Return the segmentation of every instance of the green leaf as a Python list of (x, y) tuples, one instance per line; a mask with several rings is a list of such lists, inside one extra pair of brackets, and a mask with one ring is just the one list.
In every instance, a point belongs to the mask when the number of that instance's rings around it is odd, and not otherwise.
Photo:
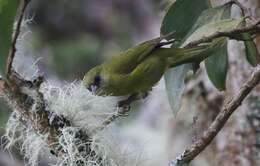
[[(221, 39), (216, 39), (212, 42), (211, 43), (207, 52), (206, 53), (196, 56), (201, 59), (208, 57), (205, 62), (206, 66), (206, 70), (208, 74), (209, 79), (210, 79), (214, 86), (220, 90), (224, 90), (225, 88), (225, 84), (227, 72), (228, 64), (227, 59), (227, 39), (223, 39), (219, 38)], [(243, 18), (239, 19), (226, 19), (208, 23), (208, 24), (202, 26), (193, 32), (187, 39), (183, 44), (184, 46), (192, 41), (201, 39), (201, 38), (209, 36), (216, 33), (216, 32), (227, 31), (233, 29), (237, 27), (243, 22)]]
[(0, 0), (0, 73), (3, 73), (5, 67), (6, 59), (7, 55), (8, 57), (8, 52), (11, 45), (13, 25), (16, 13), (19, 3), (19, 1), (17, 0)]
[[(184, 46), (189, 43), (195, 40), (198, 40), (205, 37), (209, 36), (218, 32), (231, 30), (241, 25), (245, 18), (235, 19), (230, 19), (230, 14), (231, 6), (229, 5), (219, 7), (215, 8), (204, 11), (198, 20), (189, 34), (187, 38), (184, 42), (182, 46)], [(216, 39), (209, 45), (209, 49), (197, 57), (201, 59), (208, 57), (205, 61), (206, 70), (208, 74), (209, 79), (210, 79), (214, 86), (220, 90), (225, 90), (225, 84), (228, 66), (227, 43), (227, 39), (223, 38), (224, 39)]]
[(172, 109), (175, 116), (176, 116), (181, 107), (181, 101), (183, 92), (185, 87), (185, 83), (184, 81), (188, 71), (192, 70), (193, 69), (193, 65), (191, 64), (183, 64), (185, 65), (178, 66), (167, 71), (166, 71), (164, 76), (166, 89), (168, 91), (166, 91), (170, 105), (171, 109)]
[(175, 31), (174, 35), (173, 33), (174, 38), (178, 40), (182, 40), (186, 35), (189, 31), (200, 15), (202, 11), (210, 7), (209, 1), (207, 0), (177, 0), (176, 2), (172, 4), (166, 13), (161, 26), (161, 34), (165, 35)]
[[(223, 47), (216, 48), (215, 51), (213, 49), (213, 55), (208, 57), (205, 61), (205, 67), (209, 78), (215, 87), (220, 90), (224, 90), (226, 87), (226, 79), (228, 68), (228, 58), (227, 45), (227, 41), (226, 43), (221, 46)], [(216, 14), (220, 16), (216, 17), (215, 18), (215, 19), (209, 22), (220, 20), (223, 19), (227, 19), (231, 17), (231, 5), (225, 5), (217, 8), (213, 11), (220, 14)]]
[[(187, 38), (183, 44), (184, 46), (192, 41), (198, 40), (209, 36), (214, 34), (218, 32), (222, 32), (231, 30), (237, 27), (243, 22), (244, 18), (239, 18), (241, 19), (225, 19), (213, 22), (207, 24), (202, 26), (196, 30)], [(216, 40), (218, 40), (217, 38)]]
[[(189, 32), (200, 15), (204, 10), (210, 7), (209, 0), (192, 0), (194, 1), (186, 0), (178, 0), (172, 4), (168, 11), (167, 11), (162, 23), (161, 28), (161, 35), (165, 35), (175, 31), (174, 38), (182, 42)], [(185, 86), (184, 81), (186, 75), (189, 70), (191, 70), (193, 65), (189, 64), (184, 64), (184, 65), (171, 69), (166, 72), (164, 76), (166, 89), (169, 102), (170, 106), (174, 113), (176, 115), (180, 108), (182, 94)], [(183, 43), (178, 43), (181, 44)]]
[(226, 43), (219, 47), (216, 47), (215, 50), (212, 51), (212, 55), (205, 60), (205, 65), (207, 74), (209, 78), (215, 87), (220, 90), (225, 90), (225, 86), (226, 78), (228, 67), (228, 56), (227, 45), (227, 41)]
[(231, 11), (231, 5), (227, 4), (228, 5), (218, 6), (220, 7), (211, 8), (204, 10), (198, 18), (197, 20), (190, 30), (183, 39), (181, 43), (182, 43), (182, 46), (186, 46), (184, 45), (192, 41), (197, 40), (190, 37), (196, 30), (205, 25), (211, 23), (221, 20), (225, 15), (230, 15)]
[(242, 34), (242, 37), (246, 40), (248, 41), (244, 41), (245, 49), (246, 57), (248, 62), (253, 66), (255, 66), (260, 63), (260, 56), (257, 49), (256, 45), (253, 40), (249, 40), (251, 39), (251, 35), (249, 33), (246, 33)]
[[(180, 41), (179, 46), (183, 47), (190, 42), (212, 34), (220, 30), (224, 30), (231, 29), (239, 24), (240, 24), (240, 20), (230, 20), (220, 21), (218, 20), (229, 18), (230, 14), (231, 4), (227, 5), (221, 6), (214, 8), (209, 8), (208, 1), (184, 1), (188, 3), (186, 4), (180, 0), (175, 3), (176, 6), (173, 4), (164, 18), (163, 23), (161, 29), (161, 34), (166, 34), (175, 31), (177, 32), (173, 35)], [(166, 72), (164, 77), (165, 79), (167, 93), (170, 105), (173, 110), (175, 115), (179, 111), (184, 84), (184, 79), (188, 71), (192, 69), (192, 65), (188, 64), (184, 64), (184, 65), (171, 69)], [(219, 42), (213, 42), (210, 47), (208, 52), (201, 56), (207, 57), (212, 55), (213, 56), (215, 55), (211, 53), (218, 48), (223, 47), (223, 40)], [(198, 4), (206, 4), (200, 11), (196, 11), (196, 13), (188, 13), (195, 10), (187, 10), (187, 4), (191, 8), (198, 7), (197, 3)], [(178, 79), (175, 77), (178, 76)], [(175, 19), (177, 20), (175, 23)], [(174, 45), (175, 47), (178, 45)]]
[(222, 19), (226, 19), (230, 18), (231, 10), (231, 4), (224, 4), (226, 5), (216, 7), (214, 8), (210, 8), (206, 10), (203, 11), (194, 25), (192, 29), (195, 30), (204, 25), (210, 23), (218, 21)]

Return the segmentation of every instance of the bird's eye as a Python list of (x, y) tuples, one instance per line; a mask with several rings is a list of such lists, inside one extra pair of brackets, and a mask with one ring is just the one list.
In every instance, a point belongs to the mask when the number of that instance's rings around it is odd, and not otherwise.
[(94, 81), (94, 85), (99, 85), (101, 81), (101, 77), (99, 76), (95, 76)]

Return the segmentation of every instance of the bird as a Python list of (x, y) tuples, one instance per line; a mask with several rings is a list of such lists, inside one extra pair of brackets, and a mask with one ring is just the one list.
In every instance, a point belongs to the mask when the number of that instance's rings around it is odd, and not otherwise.
[[(159, 37), (141, 43), (120, 53), (116, 56), (114, 56), (101, 64), (96, 66), (88, 71), (85, 75), (83, 79), (83, 85), (91, 92), (95, 95), (100, 96), (123, 96), (142, 93), (144, 94), (152, 89), (161, 78), (167, 69), (186, 63), (195, 62), (199, 62), (206, 57), (202, 53), (209, 48), (205, 46), (198, 46), (190, 48), (179, 48), (173, 47), (167, 48), (163, 46), (171, 44), (175, 41), (171, 40), (166, 42), (161, 41), (170, 35), (167, 35)], [(202, 56), (195, 56), (200, 54)]]

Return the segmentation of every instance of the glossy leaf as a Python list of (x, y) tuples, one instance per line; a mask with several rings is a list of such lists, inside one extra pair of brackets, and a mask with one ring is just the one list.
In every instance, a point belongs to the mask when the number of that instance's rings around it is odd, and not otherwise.
[(256, 45), (253, 40), (250, 40), (251, 36), (249, 33), (245, 33), (241, 35), (243, 36), (243, 38), (248, 41), (246, 41), (244, 42), (245, 48), (246, 57), (248, 62), (253, 66), (255, 66), (260, 63), (260, 56), (258, 51)]
[(226, 43), (219, 47), (216, 47), (215, 50), (212, 51), (212, 55), (205, 60), (205, 65), (207, 74), (209, 78), (215, 87), (220, 90), (225, 90), (225, 86), (226, 78), (228, 67), (228, 56), (227, 45), (227, 41)]
[(14, 19), (15, 21), (15, 17), (19, 2), (18, 0), (0, 0), (0, 73), (3, 73), (5, 65), (7, 54), (8, 56), (8, 52), (11, 45), (12, 34)]
[(163, 20), (161, 27), (161, 34), (165, 35), (171, 33), (171, 32), (175, 32), (173, 36), (174, 36), (174, 38), (178, 40), (182, 40), (190, 30), (200, 15), (202, 11), (210, 7), (209, 2), (208, 0), (178, 0), (172, 4), (166, 14)]
[[(178, 24), (186, 24), (182, 25), (175, 24), (175, 22), (171, 20), (169, 16), (171, 14), (166, 14), (161, 29), (162, 34), (166, 34), (173, 31), (173, 30), (177, 31), (175, 34), (180, 41), (179, 46), (183, 47), (190, 42), (201, 38), (205, 36), (208, 36), (216, 32), (220, 29), (224, 31), (224, 30), (231, 29), (239, 24), (240, 24), (241, 20), (231, 20), (225, 18), (229, 18), (230, 14), (231, 5), (226, 5), (214, 8), (210, 8), (199, 12), (200, 14), (195, 16), (197, 17), (196, 21), (189, 24), (190, 22), (183, 21)], [(166, 88), (170, 105), (173, 110), (175, 115), (177, 113), (180, 107), (181, 101), (181, 97), (183, 92), (184, 86), (184, 79), (188, 71), (191, 70), (193, 65), (189, 64), (185, 64), (179, 67), (171, 69), (165, 73), (165, 78)], [(202, 55), (207, 57), (211, 55), (214, 56), (211, 52), (215, 49), (223, 46), (223, 43), (216, 42), (209, 48), (213, 50), (207, 52), (208, 55)], [(185, 15), (185, 9), (179, 10), (175, 9), (175, 18), (180, 17), (176, 11), (180, 12), (180, 15)], [(186, 25), (190, 25), (189, 30), (181, 27)], [(170, 24), (174, 24), (169, 27), (163, 27)], [(225, 21), (219, 21), (222, 19), (227, 19)], [(186, 15), (186, 17), (194, 17), (192, 16)], [(207, 3), (205, 0), (201, 3)], [(178, 32), (179, 29), (182, 33)], [(195, 3), (194, 6), (198, 6)], [(185, 18), (184, 20), (190, 20)], [(168, 23), (166, 19), (169, 19)], [(172, 15), (172, 19), (174, 18)], [(169, 24), (164, 23), (166, 22)], [(175, 78), (178, 77), (178, 79)]]
[(193, 69), (193, 65), (191, 64), (183, 64), (185, 65), (178, 66), (167, 71), (166, 72), (164, 76), (165, 80), (166, 91), (170, 105), (171, 109), (172, 109), (175, 116), (176, 116), (181, 107), (181, 101), (183, 92), (185, 87), (185, 83), (184, 81), (188, 71), (189, 71)]
[[(228, 68), (228, 59), (227, 42), (221, 46), (216, 48), (215, 51), (213, 49), (213, 55), (208, 57), (205, 61), (205, 66), (208, 77), (216, 88), (220, 90), (224, 90), (226, 87), (226, 79)], [(213, 21), (215, 21), (223, 19), (229, 19), (231, 16), (231, 6), (229, 3), (228, 5), (224, 5), (226, 6), (216, 8), (215, 12), (220, 13), (220, 16)]]
[[(231, 9), (231, 5), (229, 4), (227, 4), (225, 5), (213, 8), (211, 8), (204, 10), (198, 18), (196, 22), (192, 27), (191, 29), (186, 35), (183, 39), (183, 41), (182, 43), (184, 47), (186, 42), (187, 43), (192, 41), (195, 39), (190, 38), (191, 35), (199, 28), (207, 24), (212, 23), (218, 21), (222, 19), (227, 19), (226, 16), (229, 15), (230, 17)], [(187, 40), (189, 38), (191, 39)]]
[(214, 34), (218, 32), (228, 31), (233, 29), (237, 27), (241, 24), (244, 19), (242, 18), (238, 19), (226, 19), (213, 22), (207, 24), (202, 26), (193, 32), (187, 39), (184, 43), (183, 45), (185, 45), (191, 42), (192, 41), (201, 39), (209, 36)]
[[(164, 18), (161, 27), (161, 34), (165, 35), (174, 31), (174, 38), (180, 41), (183, 41), (194, 25), (196, 21), (202, 12), (210, 7), (209, 0), (192, 0), (194, 1), (186, 0), (178, 0), (173, 4), (171, 5)], [(169, 102), (170, 106), (174, 113), (175, 116), (180, 109), (181, 99), (185, 85), (184, 80), (187, 72), (192, 69), (193, 64), (184, 64), (184, 65), (171, 69), (166, 72), (164, 76), (166, 89)], [(181, 42), (179, 45), (183, 44)]]
[[(183, 45), (190, 43), (192, 41), (201, 39), (201, 38), (209, 36), (218, 32), (231, 30), (239, 26), (244, 20), (243, 18), (237, 19), (229, 19), (230, 15), (230, 7), (223, 6), (223, 8), (211, 9), (206, 10), (208, 11), (203, 12), (202, 16), (198, 19), (198, 23), (194, 27), (199, 27), (191, 34), (186, 40)], [(208, 52), (197, 57), (203, 58), (208, 57), (206, 61), (205, 61), (207, 73), (209, 78), (215, 87), (221, 90), (225, 90), (225, 84), (228, 66), (227, 43), (227, 39), (216, 39), (210, 44)], [(204, 22), (201, 20), (205, 20), (204, 25), (200, 25)], [(212, 15), (210, 18), (208, 15)], [(212, 20), (208, 19), (212, 18)], [(206, 13), (209, 12), (209, 14)]]

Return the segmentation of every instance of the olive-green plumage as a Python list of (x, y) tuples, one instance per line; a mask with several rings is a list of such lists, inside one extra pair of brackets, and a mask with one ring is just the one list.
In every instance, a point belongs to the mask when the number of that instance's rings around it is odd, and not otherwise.
[(120, 96), (132, 94), (134, 93), (145, 92), (151, 89), (161, 78), (167, 69), (174, 66), (185, 63), (197, 61), (200, 61), (200, 59), (194, 59), (195, 55), (199, 54), (206, 49), (203, 47), (197, 47), (188, 49), (180, 48), (162, 48), (161, 38), (157, 38), (152, 40), (147, 41), (127, 50), (112, 58), (100, 65), (95, 67), (88, 72), (85, 76), (83, 80), (84, 85), (91, 91), (97, 95), (105, 95)]

